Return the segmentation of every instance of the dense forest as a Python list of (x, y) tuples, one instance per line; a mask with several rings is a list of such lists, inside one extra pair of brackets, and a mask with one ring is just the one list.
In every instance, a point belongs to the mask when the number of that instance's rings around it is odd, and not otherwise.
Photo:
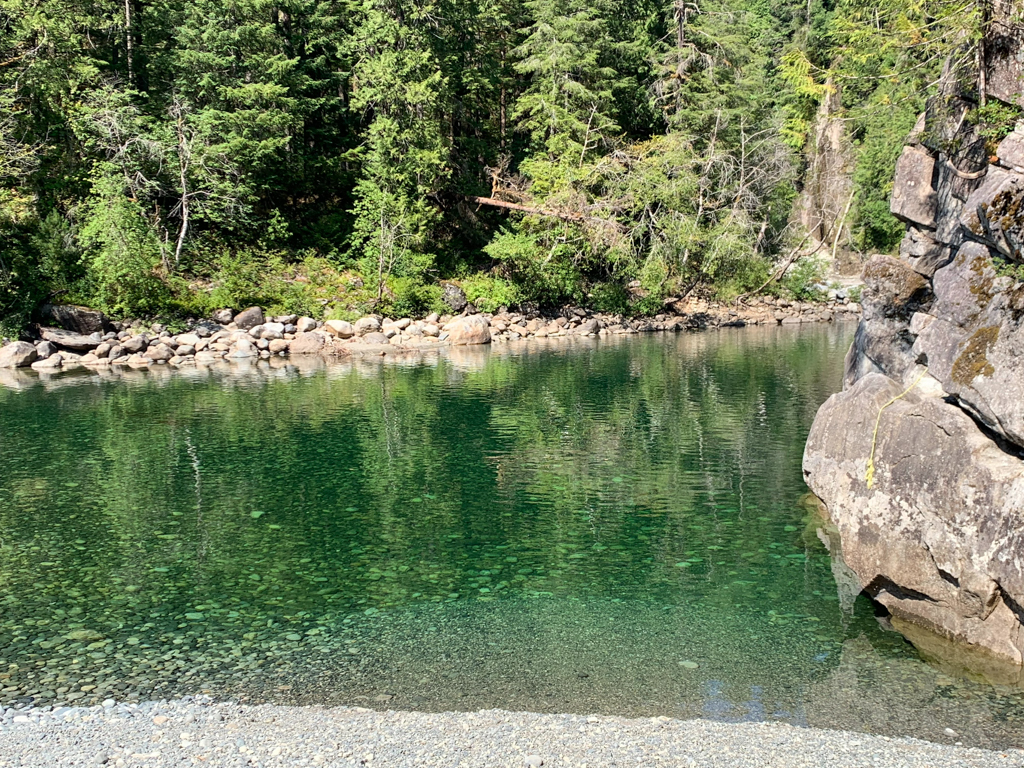
[[(547, 307), (570, 303), (637, 313), (657, 311), (665, 297), (696, 290), (726, 297), (761, 286), (781, 261), (808, 244), (794, 213), (815, 147), (815, 124), (827, 102), (832, 120), (842, 120), (853, 158), (853, 190), (844, 212), (846, 249), (863, 252), (894, 250), (903, 232), (886, 204), (895, 158), (950, 52), (969, 57), (986, 20), (983, 0), (403, 0), (0, 0), (0, 323), (14, 329), (44, 300), (86, 303), (118, 316), (196, 316), (218, 306), (262, 305), (317, 316), (364, 312), (414, 313), (438, 305), (442, 280), (456, 280), (481, 309), (531, 302)], [(811, 258), (793, 274), (808, 276), (817, 268)]]

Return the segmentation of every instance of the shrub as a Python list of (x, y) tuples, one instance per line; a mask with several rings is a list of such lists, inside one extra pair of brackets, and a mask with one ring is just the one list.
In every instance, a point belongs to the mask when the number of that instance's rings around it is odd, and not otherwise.
[(486, 312), (494, 312), (502, 306), (511, 307), (519, 304), (522, 300), (522, 293), (518, 287), (510, 282), (501, 278), (483, 274), (475, 274), (461, 280), (461, 288), (465, 292), (467, 299), (479, 309)]
[(825, 261), (817, 256), (812, 256), (798, 260), (782, 279), (782, 286), (791, 297), (797, 300), (807, 301), (820, 299), (822, 295), (819, 286), (824, 283), (825, 276), (827, 269)]

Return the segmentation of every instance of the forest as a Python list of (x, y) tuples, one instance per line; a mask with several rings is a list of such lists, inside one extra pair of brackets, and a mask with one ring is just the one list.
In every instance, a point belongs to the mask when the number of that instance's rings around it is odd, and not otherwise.
[[(197, 317), (218, 307), (263, 306), (322, 318), (374, 311), (399, 315), (429, 311), (440, 303), (443, 281), (456, 281), (478, 307), (575, 305), (636, 314), (658, 312), (665, 299), (696, 291), (725, 299), (761, 287), (789, 255), (811, 248), (795, 214), (815, 147), (815, 125), (825, 101), (842, 124), (854, 164), (843, 247), (858, 253), (894, 252), (904, 230), (887, 210), (893, 168), (904, 141), (951, 52), (969, 59), (985, 25), (983, 0), (262, 0), (0, 0), (0, 330), (13, 333), (46, 301), (88, 304), (117, 317)], [(819, 273), (821, 259), (811, 255), (769, 290), (798, 292)]]

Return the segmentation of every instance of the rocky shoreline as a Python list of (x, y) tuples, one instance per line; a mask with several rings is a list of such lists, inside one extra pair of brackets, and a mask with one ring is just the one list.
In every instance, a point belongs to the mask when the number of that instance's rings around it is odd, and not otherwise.
[(0, 348), (0, 369), (30, 368), (45, 374), (75, 367), (98, 369), (113, 366), (146, 367), (162, 365), (179, 366), (303, 355), (316, 355), (333, 358), (354, 355), (382, 356), (412, 354), (446, 347), (506, 343), (529, 339), (576, 337), (585, 338), (653, 332), (693, 331), (710, 328), (819, 323), (860, 316), (860, 305), (839, 296), (818, 304), (757, 297), (742, 305), (727, 305), (698, 301), (680, 302), (670, 311), (645, 320), (568, 308), (551, 317), (534, 312), (475, 313), (470, 306), (457, 315), (430, 315), (421, 319), (366, 316), (352, 322), (340, 320), (319, 321), (294, 315), (267, 317), (261, 308), (253, 307), (237, 313), (229, 309), (219, 310), (211, 319), (192, 323), (186, 332), (175, 334), (162, 325), (137, 322), (113, 323), (96, 311), (76, 307), (49, 307), (47, 316), (64, 327), (38, 326), (35, 341), (15, 341)]
[(1021, 765), (1024, 753), (1016, 749), (993, 751), (898, 738), (796, 727), (778, 723), (726, 723), (704, 720), (681, 721), (664, 717), (633, 719), (614, 716), (547, 715), (493, 710), (459, 713), (380, 712), (357, 707), (321, 708), (317, 707), (249, 706), (189, 697), (182, 700), (120, 704), (110, 700), (94, 707), (0, 712), (0, 768), (40, 768), (57, 765), (158, 767), (183, 765), (252, 766), (504, 766), (522, 768), (625, 765), (636, 766), (702, 766), (708, 768), (783, 766), (787, 768), (865, 768), (877, 766), (973, 768), (1011, 768)]

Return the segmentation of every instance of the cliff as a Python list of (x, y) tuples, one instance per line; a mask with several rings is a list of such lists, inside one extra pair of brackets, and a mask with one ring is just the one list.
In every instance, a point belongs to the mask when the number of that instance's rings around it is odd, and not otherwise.
[(922, 115), (899, 160), (891, 210), (908, 225), (898, 258), (877, 255), (865, 266), (864, 314), (846, 362), (844, 390), (828, 399), (816, 417), (805, 451), (804, 470), (808, 484), (826, 506), (841, 535), (843, 556), (865, 590), (898, 620), (979, 652), (983, 667), (993, 660), (1024, 669), (1024, 332), (1024, 124), (995, 142), (992, 129), (975, 119), (980, 93), (1010, 116), (1013, 104), (1023, 106), (1024, 30), (1013, 18), (1010, 3), (997, 1), (983, 47), (984, 71), (974, 73), (974, 91), (950, 72)]

